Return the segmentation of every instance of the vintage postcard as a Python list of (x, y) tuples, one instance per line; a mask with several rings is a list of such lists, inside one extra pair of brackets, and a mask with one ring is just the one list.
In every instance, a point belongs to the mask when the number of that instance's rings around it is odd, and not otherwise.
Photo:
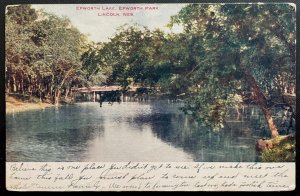
[(277, 3), (187, 3), (79, 4), (12, 4), (5, 7), (5, 88), (6, 110), (6, 189), (10, 191), (291, 191), (295, 189), (296, 83), (296, 4), (289, 2)]

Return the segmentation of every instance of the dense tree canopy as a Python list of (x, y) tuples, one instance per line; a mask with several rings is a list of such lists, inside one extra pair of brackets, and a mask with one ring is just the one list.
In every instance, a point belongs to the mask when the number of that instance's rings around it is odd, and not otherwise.
[(251, 4), (237, 5), (232, 4), (222, 5), (205, 5), (193, 4), (182, 9), (176, 16), (172, 17), (171, 25), (177, 23), (184, 25), (184, 32), (186, 36), (203, 46), (203, 55), (196, 55), (193, 71), (190, 75), (191, 79), (191, 84), (200, 87), (197, 96), (191, 96), (187, 110), (194, 114), (195, 116), (210, 122), (215, 122), (216, 128), (223, 126), (227, 106), (237, 105), (241, 100), (236, 95), (251, 99), (253, 103), (258, 105), (264, 113), (273, 137), (278, 135), (276, 126), (272, 119), (270, 107), (274, 104), (274, 99), (282, 97), (285, 88), (295, 85), (295, 11), (293, 7), (287, 4), (275, 4), (255, 5)]
[(167, 67), (164, 65), (167, 59), (163, 55), (163, 50), (166, 39), (163, 33), (158, 29), (152, 32), (145, 27), (141, 27), (137, 25), (133, 26), (126, 25), (121, 27), (115, 35), (111, 38), (110, 42), (104, 44), (98, 52), (99, 65), (102, 69), (104, 68), (108, 69), (110, 67), (111, 73), (106, 83), (117, 83), (125, 87), (133, 83), (149, 86), (156, 84), (158, 81), (167, 70), (162, 70)]
[(41, 99), (48, 98), (52, 100), (55, 104), (58, 104), (60, 96), (63, 90), (66, 95), (73, 84), (80, 81), (81, 62), (80, 60), (85, 42), (85, 37), (75, 28), (71, 24), (67, 18), (62, 18), (42, 12), (37, 12), (28, 5), (22, 5), (9, 8), (6, 17), (6, 92), (21, 92), (23, 93), (28, 92), (41, 98)]

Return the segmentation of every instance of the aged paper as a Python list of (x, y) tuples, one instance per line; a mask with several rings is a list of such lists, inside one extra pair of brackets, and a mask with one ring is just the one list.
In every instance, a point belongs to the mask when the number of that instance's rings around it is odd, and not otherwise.
[(112, 162), (88, 162), (84, 163), (50, 162), (45, 163), (41, 162), (8, 162), (6, 166), (7, 175), (6, 173), (7, 189), (13, 191), (289, 191), (295, 189), (295, 163), (212, 163), (198, 162), (194, 163), (190, 162)]
[[(10, 191), (290, 191), (295, 189), (295, 114), (296, 100), (295, 69), (295, 42), (296, 38), (295, 23), (295, 4), (178, 4), (146, 4), (38, 4), (8, 5), (6, 9), (5, 36), (6, 51), (5, 80), (6, 102), (6, 188)], [(278, 140), (273, 143), (269, 141), (278, 136)]]

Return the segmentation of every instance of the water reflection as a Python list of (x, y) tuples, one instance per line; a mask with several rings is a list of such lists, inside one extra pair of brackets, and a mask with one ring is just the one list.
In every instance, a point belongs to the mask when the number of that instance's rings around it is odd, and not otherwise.
[[(252, 108), (248, 109), (242, 120), (234, 118), (226, 124), (226, 130), (218, 133), (211, 132), (205, 127), (200, 126), (179, 111), (180, 103), (170, 103), (164, 100), (149, 102), (124, 102), (120, 104), (116, 103), (112, 105), (103, 103), (101, 109), (97, 103), (83, 103), (47, 109), (42, 111), (20, 113), (6, 116), (6, 125), (7, 141), (6, 145), (7, 161), (257, 161), (257, 156), (255, 150), (255, 139), (262, 136), (259, 122), (260, 114), (251, 113)], [(251, 118), (251, 115), (258, 115), (259, 119)]]

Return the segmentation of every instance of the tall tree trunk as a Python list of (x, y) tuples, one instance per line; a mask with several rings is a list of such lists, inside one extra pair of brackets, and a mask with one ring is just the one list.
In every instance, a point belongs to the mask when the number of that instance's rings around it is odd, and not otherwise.
[(12, 77), (13, 87), (13, 91), (14, 93), (18, 91), (17, 90), (16, 79), (14, 75)]
[(68, 97), (69, 92), (69, 88), (67, 88), (65, 94), (65, 99), (69, 98)]
[(61, 93), (61, 90), (60, 89), (56, 89), (55, 92), (54, 103), (57, 107), (59, 104), (60, 97)]
[(274, 138), (278, 136), (278, 130), (275, 123), (274, 122), (272, 117), (270, 108), (268, 107), (266, 98), (257, 84), (256, 81), (249, 71), (245, 71), (245, 74), (247, 82), (250, 84), (254, 98), (256, 102), (263, 112), (269, 127), (269, 129), (271, 133), (272, 138)]
[(42, 95), (41, 84), (40, 82), (38, 86), (39, 98), (40, 102), (42, 102)]
[(58, 105), (59, 104), (59, 100), (61, 93), (61, 89), (62, 89), (65, 82), (70, 75), (74, 70), (75, 69), (70, 68), (72, 69), (68, 70), (60, 83), (57, 87), (56, 91), (55, 92), (56, 96), (55, 94), (55, 105)]
[(9, 95), (10, 91), (10, 81), (9, 77), (8, 77), (6, 85), (6, 89), (5, 87), (6, 91), (5, 89), (6, 93), (8, 93)]
[(21, 87), (21, 91), (24, 96), (25, 91), (24, 93), (24, 80), (22, 76), (21, 81), (21, 85), (20, 83)]

